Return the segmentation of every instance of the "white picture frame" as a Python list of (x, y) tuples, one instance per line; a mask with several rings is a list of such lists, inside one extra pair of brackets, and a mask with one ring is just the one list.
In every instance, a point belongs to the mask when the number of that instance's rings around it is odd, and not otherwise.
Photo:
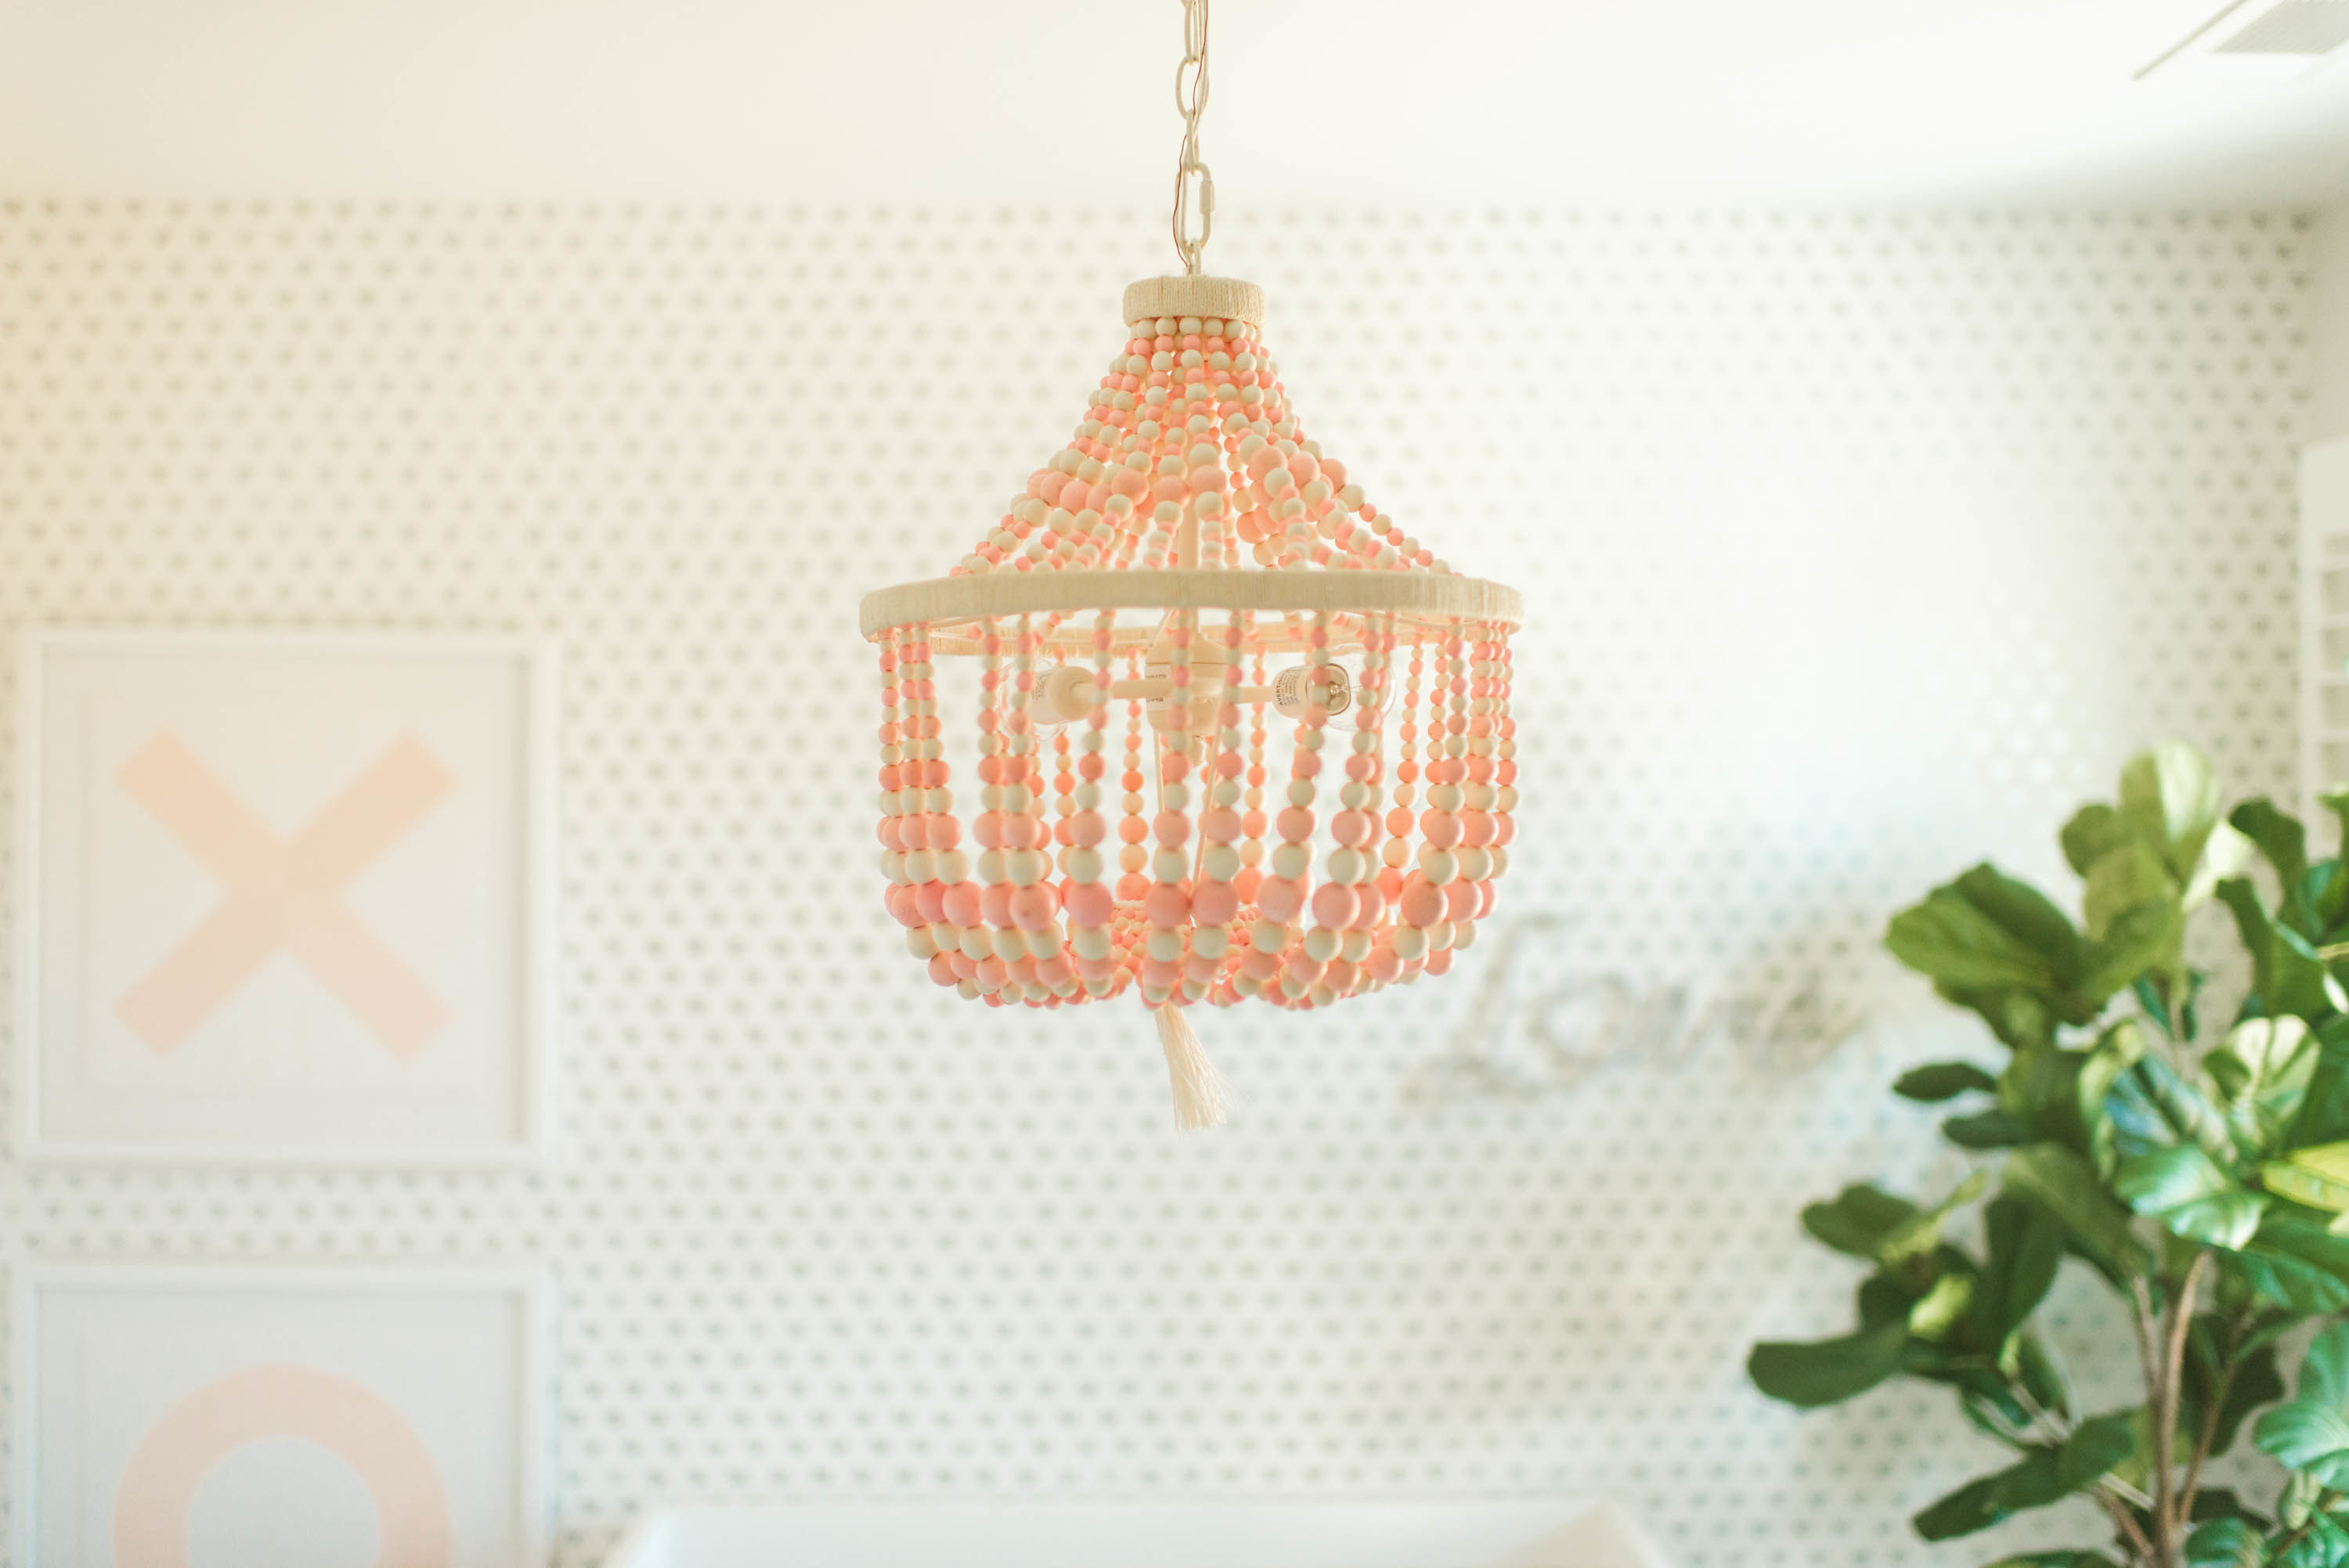
[(387, 1556), (394, 1541), (438, 1533), (450, 1568), (543, 1567), (551, 1552), (551, 1429), (554, 1284), (537, 1268), (36, 1264), (17, 1266), (12, 1284), (12, 1555), (16, 1563), (115, 1561), (126, 1531), (168, 1534), (178, 1553), (236, 1558), (235, 1537), (264, 1514), (276, 1545), (289, 1523), (281, 1508), (254, 1508), (255, 1498), (305, 1497), (313, 1533), (347, 1530), (369, 1511)]
[[(17, 642), (15, 1150), (26, 1161), (305, 1166), (535, 1165), (552, 1159), (554, 1139), (558, 648), (551, 639), (506, 635), (258, 634), (32, 627)], [(306, 923), (266, 913), (270, 896), (305, 899)], [(258, 960), (271, 918), (300, 935), (284, 935)], [(280, 870), (297, 892), (270, 893)]]

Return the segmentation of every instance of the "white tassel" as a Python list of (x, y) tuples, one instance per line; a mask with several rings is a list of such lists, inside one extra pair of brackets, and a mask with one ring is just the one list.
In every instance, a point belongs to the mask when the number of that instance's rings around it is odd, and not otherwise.
[(1155, 1007), (1158, 1031), (1168, 1067), (1175, 1119), (1179, 1128), (1195, 1130), (1222, 1124), (1226, 1118), (1219, 1078), (1204, 1055), (1199, 1039), (1187, 1020), (1185, 1010), (1170, 1003)]

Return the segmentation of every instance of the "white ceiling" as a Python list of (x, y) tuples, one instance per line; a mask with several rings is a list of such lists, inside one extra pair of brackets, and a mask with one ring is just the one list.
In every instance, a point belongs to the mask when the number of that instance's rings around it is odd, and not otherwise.
[[(26, 194), (555, 197), (971, 203), (1051, 200), (1152, 208), (1165, 201), (1176, 133), (1170, 83), (1181, 30), (1172, 0), (0, 0), (0, 191)], [(2218, 6), (2217, 0), (1218, 0), (1206, 150), (1226, 203), (1826, 202), (2187, 204), (2311, 203), (2349, 195), (2349, 61), (2287, 81), (2131, 74)]]

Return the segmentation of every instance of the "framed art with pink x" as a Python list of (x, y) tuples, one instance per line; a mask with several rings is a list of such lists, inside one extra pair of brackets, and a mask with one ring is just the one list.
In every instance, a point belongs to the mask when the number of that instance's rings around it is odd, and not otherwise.
[(23, 635), (18, 663), (17, 1142), (25, 1157), (373, 1164), (527, 1161), (544, 1156), (552, 1138), (554, 650), (540, 639), (423, 636), (265, 635), (36, 630)]

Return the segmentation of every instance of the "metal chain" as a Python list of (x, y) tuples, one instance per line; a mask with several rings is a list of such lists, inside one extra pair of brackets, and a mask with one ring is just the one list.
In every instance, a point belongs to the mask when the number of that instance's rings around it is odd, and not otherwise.
[[(1208, 99), (1208, 0), (1183, 0), (1185, 17), (1185, 55), (1175, 72), (1175, 103), (1185, 125), (1174, 189), (1172, 233), (1187, 274), (1200, 273), (1200, 254), (1212, 232), (1214, 211), (1214, 183), (1212, 174), (1198, 154), (1198, 123)], [(1190, 232), (1193, 177), (1196, 176), (1198, 228), (1195, 237)]]

